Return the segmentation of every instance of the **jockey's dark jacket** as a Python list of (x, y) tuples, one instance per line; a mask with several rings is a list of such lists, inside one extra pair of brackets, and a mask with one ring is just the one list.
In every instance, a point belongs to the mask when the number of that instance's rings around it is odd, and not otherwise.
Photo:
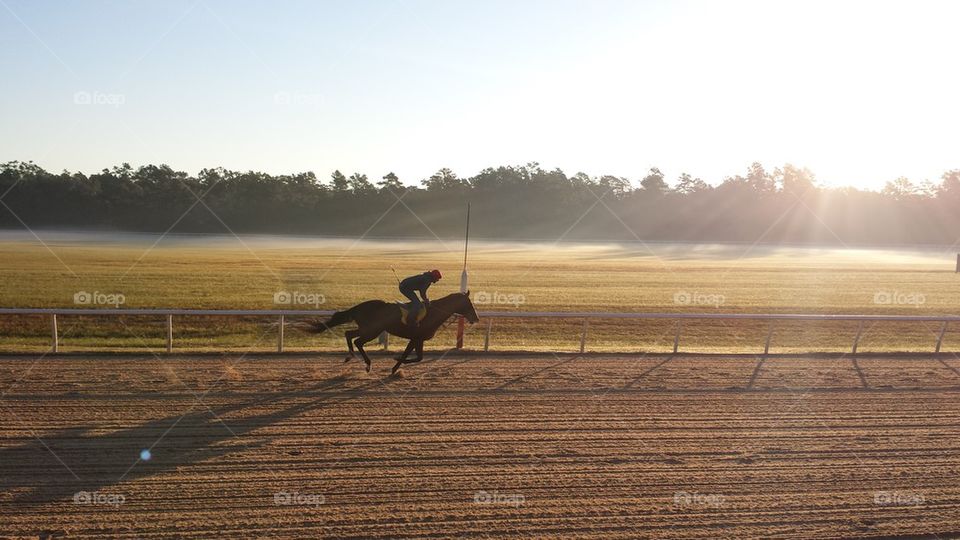
[(402, 280), (399, 287), (401, 291), (418, 291), (425, 302), (428, 301), (426, 291), (434, 281), (432, 274), (428, 271), (423, 273), (408, 277)]

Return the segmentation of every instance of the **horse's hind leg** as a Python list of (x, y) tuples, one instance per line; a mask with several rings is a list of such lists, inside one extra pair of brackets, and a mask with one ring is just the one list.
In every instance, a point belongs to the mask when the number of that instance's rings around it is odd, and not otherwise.
[(353, 340), (359, 336), (359, 330), (347, 330), (345, 334), (346, 341), (349, 353), (349, 356), (345, 357), (344, 363), (348, 362), (352, 359), (356, 357), (354, 351)]
[(366, 367), (366, 371), (369, 373), (371, 369), (371, 361), (364, 349), (363, 345), (368, 342), (377, 337), (381, 333), (380, 329), (375, 332), (366, 332), (364, 333), (358, 332), (359, 336), (354, 339), (353, 343), (362, 356)]

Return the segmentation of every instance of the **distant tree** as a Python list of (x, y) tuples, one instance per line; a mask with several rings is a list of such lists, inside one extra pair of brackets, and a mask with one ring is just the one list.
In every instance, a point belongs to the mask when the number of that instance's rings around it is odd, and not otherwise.
[[(142, 215), (141, 219), (152, 227), (161, 227), (164, 223), (171, 224), (176, 221), (178, 225), (186, 227), (200, 212), (196, 212), (177, 221), (194, 207), (200, 190), (196, 178), (189, 178), (187, 172), (175, 171), (166, 164), (141, 166), (132, 172), (130, 179), (138, 188), (140, 195), (137, 205)], [(269, 184), (261, 184), (260, 187), (266, 190), (270, 189)]]
[(544, 172), (541, 168), (538, 162), (528, 162), (527, 164), (519, 168), (525, 180), (530, 180), (535, 176)]
[(598, 181), (599, 193), (595, 193), (598, 196), (608, 193), (614, 198), (621, 198), (630, 191), (631, 186), (628, 179), (611, 175), (602, 175)]
[[(227, 180), (231, 176), (230, 172), (220, 167), (216, 168), (205, 168), (200, 171), (198, 175), (198, 179), (204, 188), (204, 191), (211, 189), (218, 184)], [(105, 169), (103, 174), (109, 174)]]
[(583, 172), (578, 172), (570, 177), (572, 185), (578, 187), (582, 187), (596, 185), (596, 181), (587, 174)]
[(399, 180), (396, 174), (390, 172), (382, 177), (382, 180), (376, 184), (380, 187), (381, 191), (390, 191), (399, 194), (405, 191), (406, 187)]
[(371, 194), (376, 191), (372, 183), (369, 182), (367, 175), (359, 173), (353, 173), (348, 180), (348, 185), (352, 193), (356, 195), (363, 196)]
[(746, 178), (741, 175), (725, 176), (721, 182), (720, 187), (727, 189), (739, 189), (748, 187), (748, 183)]
[(344, 193), (348, 191), (350, 186), (348, 180), (345, 175), (338, 170), (335, 170), (331, 176), (331, 183), (333, 191), (340, 193)]
[(790, 164), (786, 164), (782, 169), (775, 169), (773, 178), (780, 183), (782, 192), (802, 197), (817, 190), (815, 179), (813, 173), (805, 168), (801, 169)]
[(489, 167), (482, 170), (476, 175), (467, 181), (470, 187), (477, 192), (488, 193), (494, 193), (503, 183), (501, 171), (504, 167), (496, 168)]
[(882, 194), (899, 201), (908, 199), (919, 195), (919, 188), (908, 179), (902, 176), (892, 181), (888, 181), (882, 191)]
[(558, 168), (548, 171), (543, 170), (539, 168), (531, 174), (530, 184), (539, 190), (555, 192), (563, 191), (564, 192), (569, 192), (572, 185), (571, 180)]
[(709, 191), (712, 187), (700, 178), (693, 178), (689, 173), (682, 173), (678, 179), (677, 185), (675, 189), (676, 192), (681, 194), (688, 195), (694, 193)]
[(429, 191), (440, 191), (460, 188), (465, 186), (465, 183), (459, 179), (455, 173), (450, 168), (442, 168), (427, 179), (421, 181), (421, 184)]
[(652, 167), (647, 175), (642, 179), (640, 183), (644, 191), (648, 193), (660, 195), (666, 193), (669, 189), (669, 187), (665, 180), (664, 174), (657, 167)]
[(955, 169), (944, 173), (941, 178), (941, 183), (937, 190), (937, 196), (943, 198), (951, 200), (960, 200), (960, 169)]
[[(127, 179), (132, 178), (133, 170), (130, 164), (125, 162), (119, 166), (115, 166), (109, 173), (121, 178)], [(105, 168), (104, 173), (108, 172)]]
[(756, 192), (762, 194), (769, 194), (776, 191), (776, 184), (773, 177), (769, 174), (759, 162), (754, 162), (749, 166), (746, 178), (747, 184)]
[(938, 190), (938, 186), (934, 184), (929, 180), (923, 180), (917, 187), (917, 195), (924, 198), (932, 198), (936, 197)]

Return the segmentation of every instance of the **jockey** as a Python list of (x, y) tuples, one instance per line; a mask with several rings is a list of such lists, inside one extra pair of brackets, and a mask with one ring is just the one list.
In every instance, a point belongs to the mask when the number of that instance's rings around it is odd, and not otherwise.
[[(439, 270), (434, 270), (408, 277), (402, 280), (399, 285), (399, 289), (402, 294), (410, 300), (410, 305), (408, 317), (408, 325), (412, 328), (416, 328), (417, 324), (417, 316), (422, 306), (429, 306), (429, 301), (426, 291), (432, 284), (440, 280), (442, 276)], [(416, 292), (419, 292), (422, 302), (417, 296)]]

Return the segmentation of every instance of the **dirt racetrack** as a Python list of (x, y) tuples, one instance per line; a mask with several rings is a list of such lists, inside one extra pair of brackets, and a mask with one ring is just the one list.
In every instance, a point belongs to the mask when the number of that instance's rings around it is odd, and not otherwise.
[(903, 536), (957, 537), (960, 530), (960, 359), (923, 357), (787, 358), (654, 356), (468, 356), (438, 354), (392, 378), (388, 358), (374, 358), (374, 374), (365, 374), (358, 362), (342, 365), (340, 356), (96, 356), (0, 357), (0, 536), (139, 537), (478, 537), (533, 536), (584, 537), (790, 537), (805, 538)]

